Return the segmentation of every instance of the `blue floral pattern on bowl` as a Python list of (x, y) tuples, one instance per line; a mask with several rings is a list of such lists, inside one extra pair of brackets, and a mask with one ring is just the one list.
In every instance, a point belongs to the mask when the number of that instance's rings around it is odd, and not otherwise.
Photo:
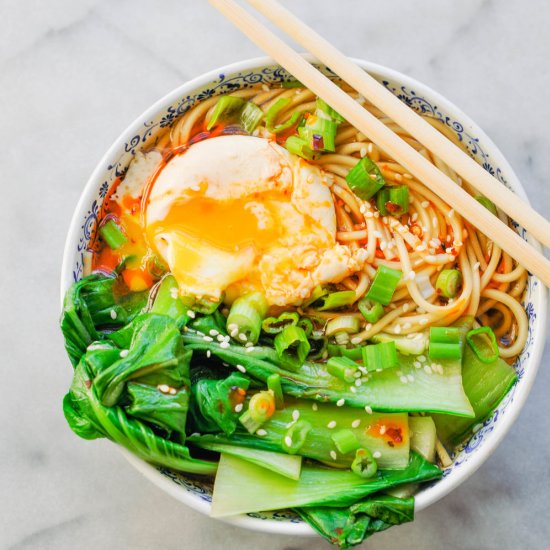
[[(274, 64), (265, 68), (229, 74), (219, 74), (215, 80), (170, 104), (152, 119), (144, 123), (140, 131), (130, 138), (116, 157), (109, 160), (104, 169), (103, 182), (98, 186), (97, 195), (90, 205), (80, 225), (81, 233), (74, 255), (72, 274), (74, 281), (79, 280), (83, 275), (84, 254), (88, 246), (105, 197), (109, 188), (116, 179), (124, 175), (135, 153), (153, 138), (158, 131), (170, 125), (179, 117), (199, 102), (210, 97), (259, 84), (271, 84), (295, 79), (280, 67)], [(512, 402), (524, 375), (526, 363), (531, 355), (534, 342), (534, 328), (537, 312), (533, 301), (538, 281), (529, 276), (524, 303), (529, 319), (529, 334), (527, 344), (514, 366), (518, 375), (518, 381), (492, 416), (481, 425), (463, 448), (452, 455), (453, 464), (444, 470), (444, 478), (450, 478), (458, 472), (484, 444), (506, 413), (508, 405)], [(460, 122), (447, 115), (437, 104), (420, 95), (413, 89), (387, 79), (377, 78), (383, 85), (406, 104), (420, 113), (437, 118), (453, 131), (474, 159), (503, 183), (510, 187), (501, 169), (485, 150), (481, 140)], [(201, 478), (158, 467), (157, 471), (185, 491), (206, 502), (212, 502), (212, 482)], [(298, 516), (288, 510), (271, 512), (248, 514), (251, 519), (298, 523), (303, 522)], [(328, 77), (337, 78), (328, 67), (317, 65)], [(516, 225), (517, 232), (527, 241), (526, 231)]]

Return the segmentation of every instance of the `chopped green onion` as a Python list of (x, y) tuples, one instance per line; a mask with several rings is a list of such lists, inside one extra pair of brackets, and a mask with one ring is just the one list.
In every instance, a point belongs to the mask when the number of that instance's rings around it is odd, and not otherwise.
[(284, 312), (278, 317), (269, 317), (265, 319), (262, 323), (262, 330), (269, 334), (276, 334), (282, 331), (285, 326), (292, 325), (297, 325), (300, 318), (298, 313), (294, 312)]
[(429, 355), (430, 359), (461, 359), (462, 353), (460, 329), (456, 327), (430, 327), (429, 346)]
[(326, 365), (327, 372), (332, 375), (349, 384), (353, 383), (355, 380), (355, 374), (358, 370), (358, 365), (351, 359), (347, 357), (330, 357)]
[(292, 81), (281, 81), (281, 87), (286, 88), (294, 88), (303, 87), (303, 84), (299, 81), (296, 80)]
[(257, 343), (260, 333), (263, 319), (268, 309), (268, 305), (264, 296), (259, 291), (239, 296), (233, 303), (228, 316), (226, 325), (228, 333), (236, 336), (237, 340), (243, 344), (247, 342)]
[(359, 319), (353, 316), (349, 315), (344, 315), (332, 319), (328, 321), (325, 330), (325, 334), (329, 337), (339, 332), (345, 332), (349, 334), (357, 333), (359, 330)]
[(499, 355), (499, 350), (495, 334), (490, 327), (484, 326), (467, 332), (466, 340), (478, 359), (484, 363), (492, 363), (498, 359)]
[(240, 123), (245, 131), (251, 134), (256, 128), (260, 122), (264, 115), (262, 109), (255, 104), (251, 102), (247, 101), (243, 107), (240, 113)]
[(298, 320), (297, 326), (301, 327), (309, 338), (312, 335), (313, 331), (313, 324), (311, 320), (307, 318), (303, 317)]
[(337, 128), (337, 124), (333, 120), (313, 115), (308, 117), (304, 125), (299, 127), (298, 131), (301, 138), (304, 139), (310, 148), (315, 151), (324, 151), (335, 152), (335, 140)]
[(346, 121), (339, 113), (327, 104), (324, 100), (317, 96), (316, 102), (317, 110), (322, 112), (333, 120), (338, 124)]
[(442, 296), (449, 298), (454, 298), (458, 293), (462, 285), (463, 278), (461, 272), (456, 269), (445, 269), (439, 273), (436, 283), (436, 288)]
[(276, 336), (274, 340), (274, 345), (279, 357), (292, 363), (296, 360), (289, 352), (290, 349), (295, 349), (296, 353), (296, 357), (300, 365), (304, 362), (311, 348), (310, 344), (304, 330), (298, 326), (288, 325), (278, 334)]
[(239, 418), (239, 422), (251, 433), (255, 432), (275, 413), (275, 398), (272, 392), (268, 391), (262, 391), (253, 395), (249, 403), (249, 407)]
[(168, 274), (159, 282), (153, 304), (150, 311), (153, 313), (167, 315), (177, 320), (179, 326), (184, 324), (190, 319), (187, 315), (188, 309), (183, 303), (179, 295), (179, 287), (177, 282), (173, 275)]
[(372, 454), (369, 450), (364, 448), (359, 448), (356, 452), (355, 458), (351, 465), (351, 469), (354, 473), (363, 478), (372, 478), (377, 472), (378, 467), (375, 459)]
[(268, 390), (272, 391), (275, 401), (275, 408), (278, 410), (284, 409), (284, 399), (280, 375), (276, 373), (268, 376), (267, 380), (267, 384)]
[(334, 335), (334, 339), (337, 344), (343, 345), (347, 345), (349, 342), (349, 334), (346, 332), (338, 332)]
[(352, 451), (356, 451), (360, 445), (356, 436), (352, 430), (348, 429), (342, 429), (333, 433), (331, 437), (338, 451), (342, 454), (346, 454)]
[(383, 316), (384, 312), (383, 306), (378, 302), (369, 300), (367, 297), (364, 297), (359, 300), (358, 304), (358, 308), (361, 313), (367, 322), (373, 324), (375, 323)]
[(397, 367), (399, 362), (394, 341), (388, 341), (362, 347), (362, 353), (363, 363), (368, 372), (384, 370), (382, 369)]
[(335, 309), (352, 304), (355, 301), (356, 295), (354, 291), (339, 291), (323, 296), (319, 298), (321, 305), (315, 309), (317, 309), (320, 311), (330, 310)]
[(362, 347), (347, 348), (343, 347), (341, 350), (341, 354), (343, 358), (344, 357), (351, 359), (355, 361), (362, 360)]
[(351, 190), (360, 198), (364, 200), (368, 200), (378, 192), (386, 184), (385, 180), (376, 164), (368, 157), (364, 157), (347, 173), (346, 180)]
[(379, 191), (376, 196), (376, 201), (377, 207), (381, 215), (385, 216), (389, 215), (394, 216), (401, 216), (409, 211), (409, 188), (405, 184), (400, 186), (386, 186)]
[(282, 132), (301, 122), (303, 114), (299, 112), (294, 112), (286, 122), (279, 125), (275, 126), (275, 122), (280, 112), (290, 104), (290, 98), (279, 98), (268, 110), (265, 115), (266, 129), (271, 133), (277, 134)]
[(308, 299), (303, 303), (304, 307), (307, 307), (315, 302), (324, 296), (325, 296), (330, 292), (327, 288), (320, 285), (317, 285), (312, 292), (312, 293)]
[(379, 265), (373, 280), (365, 296), (366, 299), (375, 301), (383, 305), (389, 305), (398, 284), (402, 276), (402, 272), (382, 265)]
[(113, 219), (109, 219), (106, 223), (102, 225), (99, 231), (101, 236), (107, 244), (112, 250), (116, 250), (120, 248), (129, 241), (128, 240), (121, 228)]
[(497, 209), (495, 205), (491, 200), (486, 197), (482, 196), (476, 196), (475, 199), (487, 209), (496, 216), (497, 214)]
[(242, 98), (228, 95), (230, 96), (223, 96), (219, 99), (214, 108), (211, 116), (207, 125), (207, 130), (211, 130), (215, 125), (225, 120), (238, 117), (241, 110), (244, 106), (246, 102)]
[(296, 454), (304, 444), (307, 437), (313, 426), (308, 422), (304, 420), (299, 420), (288, 428), (282, 440), (282, 449), (289, 454)]
[(289, 152), (307, 160), (313, 160), (319, 157), (319, 153), (311, 149), (306, 141), (302, 138), (298, 136), (289, 136), (285, 142), (285, 147)]

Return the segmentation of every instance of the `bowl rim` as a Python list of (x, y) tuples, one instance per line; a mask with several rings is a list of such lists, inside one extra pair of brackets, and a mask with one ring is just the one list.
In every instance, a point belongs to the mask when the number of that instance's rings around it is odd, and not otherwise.
[[(236, 62), (216, 68), (182, 84), (158, 100), (135, 119), (118, 137), (97, 164), (82, 191), (71, 219), (63, 253), (60, 290), (62, 307), (65, 292), (72, 282), (72, 271), (75, 250), (78, 242), (80, 221), (94, 198), (105, 166), (131, 137), (142, 128), (143, 122), (153, 117), (162, 109), (184, 95), (216, 79), (221, 74), (229, 74), (279, 65), (271, 57), (261, 56)], [(444, 478), (415, 497), (415, 511), (420, 511), (444, 497), (470, 477), (489, 457), (496, 450), (518, 416), (533, 385), (541, 360), (545, 342), (544, 336), (535, 337), (531, 354), (526, 363), (530, 366), (526, 370), (507, 412), (499, 423), (498, 432), (492, 436), (490, 444), (485, 444), (473, 454), (457, 473), (450, 477)], [(491, 138), (469, 117), (453, 103), (425, 84), (396, 70), (374, 63), (355, 58), (349, 58), (371, 74), (397, 82), (434, 101), (443, 112), (450, 113), (466, 127), (473, 130), (496, 164), (500, 167), (513, 191), (529, 203), (527, 195), (515, 172)], [(128, 461), (147, 478), (160, 488), (181, 502), (208, 516), (210, 503), (186, 491), (164, 476), (153, 466), (140, 459), (122, 447), (117, 446)], [(307, 523), (295, 523), (253, 518), (245, 515), (219, 519), (225, 522), (259, 532), (304, 536), (315, 535), (314, 531)], [(537, 334), (546, 334), (547, 318), (547, 291), (540, 281), (533, 293), (533, 300), (537, 305)], [(529, 234), (528, 241), (540, 252), (541, 246)], [(311, 62), (319, 62), (312, 56), (305, 53), (304, 58)]]

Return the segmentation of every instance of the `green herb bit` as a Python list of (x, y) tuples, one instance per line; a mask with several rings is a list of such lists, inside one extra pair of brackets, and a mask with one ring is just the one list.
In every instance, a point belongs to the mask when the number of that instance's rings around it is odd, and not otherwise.
[(99, 230), (101, 236), (107, 244), (112, 250), (117, 250), (127, 243), (128, 239), (123, 232), (122, 228), (112, 219), (110, 219), (105, 223), (103, 224)]
[(230, 96), (222, 96), (217, 102), (207, 125), (207, 130), (211, 130), (216, 125), (225, 120), (233, 118), (237, 119), (246, 102), (242, 98), (228, 95)]
[(360, 477), (367, 479), (375, 476), (378, 470), (377, 463), (369, 449), (361, 448), (357, 449), (354, 461), (352, 462), (351, 469), (354, 473)]
[(242, 344), (249, 342), (257, 343), (261, 331), (262, 323), (268, 308), (268, 304), (262, 293), (254, 292), (239, 297), (233, 302), (228, 316), (226, 325), (228, 333), (235, 339)]
[(384, 312), (383, 306), (378, 302), (371, 300), (365, 296), (359, 300), (358, 304), (358, 308), (361, 313), (367, 322), (373, 324), (377, 322), (383, 316)]
[(365, 346), (362, 349), (362, 355), (365, 368), (370, 372), (379, 371), (388, 368), (398, 367), (399, 361), (394, 341), (389, 341)]
[(272, 392), (275, 400), (275, 407), (277, 410), (281, 410), (285, 408), (284, 401), (284, 397), (281, 382), (281, 378), (279, 374), (275, 373), (267, 377), (267, 384), (268, 390)]
[(462, 286), (463, 277), (460, 271), (456, 269), (445, 269), (440, 272), (436, 281), (436, 290), (443, 296), (447, 298), (453, 298), (457, 296)]
[(486, 197), (482, 196), (476, 196), (475, 199), (494, 215), (496, 216), (497, 214), (497, 209), (495, 205), (491, 200)]
[(487, 364), (492, 363), (499, 358), (499, 350), (495, 334), (491, 328), (486, 326), (483, 326), (468, 332), (466, 336), (466, 340), (478, 359), (482, 362)]
[(340, 356), (330, 357), (327, 363), (327, 369), (328, 373), (351, 385), (355, 380), (355, 375), (358, 371), (358, 367), (357, 363), (348, 357)]
[(382, 216), (401, 216), (409, 211), (409, 188), (405, 184), (400, 186), (384, 187), (376, 194), (376, 204), (379, 211)]
[(317, 309), (320, 311), (331, 310), (350, 305), (355, 302), (356, 296), (355, 291), (338, 291), (324, 296), (322, 296), (319, 300), (321, 304)]
[(387, 184), (379, 169), (373, 161), (367, 157), (364, 157), (347, 173), (346, 180), (351, 190), (360, 198), (364, 200), (368, 200), (376, 194), (380, 189)]
[(308, 143), (302, 138), (298, 136), (289, 136), (285, 142), (285, 147), (289, 152), (307, 160), (314, 160), (319, 158), (319, 153), (311, 149)]
[(460, 359), (462, 355), (461, 337), (460, 330), (455, 327), (430, 327), (429, 346), (429, 355), (430, 359)]
[(386, 306), (391, 302), (397, 286), (403, 275), (402, 272), (382, 265), (378, 266), (378, 267), (373, 280), (365, 296), (365, 299), (374, 301)]
[(332, 434), (331, 437), (338, 451), (342, 454), (346, 454), (353, 451), (357, 450), (360, 446), (359, 442), (356, 436), (352, 430), (348, 429), (341, 429)]
[[(274, 340), (274, 346), (277, 353), (280, 358), (286, 360), (287, 362), (294, 363), (296, 359), (300, 365), (304, 362), (311, 348), (309, 341), (305, 332), (302, 328), (292, 325), (288, 325), (278, 334), (276, 336)], [(289, 350), (295, 350), (296, 358), (291, 354)]]
[(304, 444), (308, 435), (312, 428), (312, 425), (308, 422), (304, 420), (298, 420), (289, 427), (282, 440), (282, 447), (284, 451), (290, 454), (296, 454)]

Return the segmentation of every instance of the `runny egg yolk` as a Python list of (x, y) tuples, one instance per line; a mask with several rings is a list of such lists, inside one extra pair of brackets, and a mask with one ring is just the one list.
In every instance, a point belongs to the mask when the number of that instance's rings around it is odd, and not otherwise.
[(221, 136), (196, 143), (185, 152), (171, 159), (159, 173), (149, 192), (145, 213), (145, 228), (149, 244), (165, 261), (178, 282), (181, 294), (214, 300), (254, 290), (262, 291), (270, 304), (285, 305), (301, 303), (318, 284), (341, 280), (362, 266), (350, 250), (336, 243), (336, 223), (334, 205), (325, 175), (318, 167), (309, 164), (269, 140), (248, 136)]

